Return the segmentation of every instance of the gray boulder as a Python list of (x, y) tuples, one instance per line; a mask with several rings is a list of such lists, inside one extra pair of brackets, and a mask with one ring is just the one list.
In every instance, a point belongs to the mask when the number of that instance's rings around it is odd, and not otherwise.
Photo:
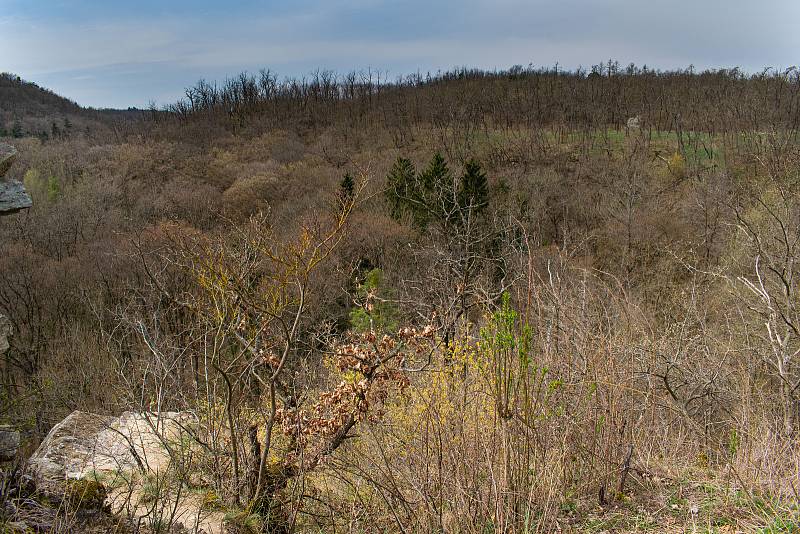
[(26, 190), (21, 182), (13, 180), (1, 180), (16, 159), (17, 152), (15, 148), (10, 145), (4, 143), (0, 143), (0, 215), (5, 215), (14, 213), (32, 207), (32, 201)]
[[(58, 501), (74, 493), (76, 488), (95, 488), (99, 490), (94, 503), (117, 514), (127, 515), (132, 521), (145, 521), (152, 519), (153, 509), (169, 510), (172, 515), (172, 526), (183, 524), (189, 532), (205, 532), (211, 534), (222, 534), (224, 518), (222, 511), (208, 508), (202, 493), (172, 490), (181, 487), (177, 465), (188, 466), (200, 450), (194, 438), (198, 430), (198, 419), (188, 412), (125, 412), (118, 417), (75, 411), (54, 427), (28, 461), (27, 466), (37, 491)], [(145, 490), (148, 480), (160, 480), (162, 484), (167, 484), (154, 502), (152, 489)]]
[(165, 469), (171, 462), (171, 444), (180, 443), (190, 428), (196, 427), (196, 420), (191, 414), (180, 412), (164, 412), (160, 414), (137, 412), (125, 412), (119, 417), (105, 416), (76, 410), (61, 422), (54, 426), (27, 463), (39, 489), (54, 493), (63, 491), (65, 481), (72, 479), (81, 479), (100, 472), (129, 473), (139, 471), (156, 471)]
[(21, 210), (32, 207), (32, 200), (25, 189), (23, 184), (18, 181), (8, 181), (6, 182), (0, 182), (0, 215), (5, 215), (15, 213)]

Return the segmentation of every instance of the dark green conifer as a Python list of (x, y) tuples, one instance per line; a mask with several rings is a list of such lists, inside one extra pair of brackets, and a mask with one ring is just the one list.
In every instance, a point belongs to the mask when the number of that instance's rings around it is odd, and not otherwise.
[(416, 186), (416, 171), (412, 162), (406, 158), (398, 157), (395, 163), (387, 176), (387, 183), (386, 198), (389, 205), (391, 216), (398, 221), (406, 215), (412, 215), (419, 207), (415, 205), (420, 199)]
[(470, 159), (465, 166), (464, 172), (461, 178), (461, 187), (459, 193), (459, 207), (463, 210), (472, 210), (476, 212), (480, 212), (484, 211), (488, 204), (488, 183), (487, 178), (480, 165), (475, 159)]
[(422, 185), (424, 198), (423, 203), (426, 209), (422, 219), (418, 221), (418, 226), (423, 227), (432, 219), (443, 221), (450, 221), (455, 214), (456, 200), (454, 193), (453, 178), (449, 168), (441, 153), (437, 152), (431, 160), (428, 166), (420, 175), (420, 181)]
[(355, 182), (351, 174), (348, 171), (344, 176), (340, 183), (340, 195), (343, 201), (350, 201), (354, 197), (355, 191)]

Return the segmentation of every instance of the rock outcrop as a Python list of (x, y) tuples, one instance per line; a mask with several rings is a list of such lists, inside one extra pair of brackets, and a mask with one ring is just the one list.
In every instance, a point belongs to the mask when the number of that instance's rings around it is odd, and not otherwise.
[(14, 213), (32, 207), (32, 201), (25, 188), (21, 182), (13, 180), (4, 180), (3, 177), (11, 166), (16, 158), (17, 152), (15, 148), (10, 145), (4, 143), (0, 143), (0, 215), (5, 215)]
[(195, 423), (192, 415), (175, 412), (163, 412), (159, 415), (147, 413), (125, 412), (120, 417), (104, 416), (86, 412), (75, 411), (52, 429), (28, 462), (29, 469), (39, 491), (58, 494), (62, 492), (66, 481), (107, 473), (154, 472), (168, 468), (175, 447), (181, 443), (182, 438)]
[[(98, 501), (115, 515), (144, 523), (164, 520), (159, 511), (170, 510), (170, 531), (214, 534), (223, 532), (223, 512), (206, 508), (202, 487), (196, 492), (169, 490), (192, 484), (185, 469), (192, 455), (193, 436), (198, 423), (193, 415), (183, 412), (163, 412), (159, 413), (127, 412), (118, 417), (75, 411), (52, 429), (28, 462), (28, 469), (38, 493), (58, 501), (69, 500), (71, 489), (80, 484), (100, 483), (102, 491), (96, 491)], [(151, 493), (154, 486), (165, 489), (165, 493), (156, 496)]]

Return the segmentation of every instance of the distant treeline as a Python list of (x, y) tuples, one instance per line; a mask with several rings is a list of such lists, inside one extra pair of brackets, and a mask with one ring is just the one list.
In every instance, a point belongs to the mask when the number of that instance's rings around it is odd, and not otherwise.
[(517, 66), (500, 71), (460, 68), (437, 74), (413, 74), (392, 80), (379, 71), (352, 72), (342, 75), (329, 71), (318, 71), (306, 77), (279, 79), (271, 70), (263, 70), (257, 75), (242, 73), (218, 85), (202, 80), (185, 91), (185, 97), (159, 113), (153, 108), (152, 118), (174, 117), (181, 121), (204, 118), (234, 129), (252, 124), (254, 118), (261, 127), (309, 127), (376, 125), (396, 129), (401, 137), (408, 126), (426, 124), (436, 127), (458, 127), (471, 129), (538, 128), (557, 124), (579, 129), (621, 127), (632, 116), (642, 116), (641, 127), (661, 131), (700, 131), (713, 134), (746, 130), (778, 129), (796, 131), (799, 121), (800, 72), (795, 67), (784, 71), (768, 70), (753, 75), (736, 68), (697, 72), (693, 69), (662, 71), (632, 65), (625, 68), (611, 60), (586, 70), (568, 70)]
[(77, 136), (103, 142), (107, 141), (114, 128), (123, 129), (134, 121), (142, 118), (143, 111), (133, 109), (123, 110), (112, 110), (85, 108), (73, 101), (37, 84), (12, 73), (0, 73), (0, 138), (6, 137), (16, 139), (24, 137), (37, 137), (43, 142)]

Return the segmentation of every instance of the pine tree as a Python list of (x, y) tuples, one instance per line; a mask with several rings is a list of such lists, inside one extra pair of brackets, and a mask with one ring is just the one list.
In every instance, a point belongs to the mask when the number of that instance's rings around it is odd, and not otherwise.
[(448, 165), (442, 154), (437, 152), (423, 171), (417, 174), (412, 163), (407, 159), (399, 157), (387, 177), (387, 199), (392, 217), (399, 220), (406, 216), (411, 216), (413, 225), (418, 229), (423, 229), (433, 222), (447, 225), (457, 223), (462, 205), (461, 194), (467, 194), (464, 204), (471, 200), (482, 209), (485, 205), (487, 196), (486, 179), (478, 164), (474, 162), (468, 163), (468, 171), (461, 181), (467, 185), (457, 189), (455, 181)]
[(22, 127), (19, 121), (15, 121), (12, 126), (12, 137), (16, 138), (20, 138), (23, 136)]
[(415, 184), (416, 180), (416, 171), (412, 162), (406, 158), (398, 157), (395, 163), (387, 176), (387, 183), (386, 198), (390, 208), (390, 214), (394, 219), (398, 220), (402, 219), (405, 215), (413, 215), (415, 210), (419, 208), (415, 203), (421, 200)]
[(355, 182), (351, 174), (349, 172), (344, 175), (339, 185), (340, 186), (338, 194), (339, 200), (342, 206), (343, 207), (349, 204), (353, 199), (355, 194)]
[(349, 315), (350, 326), (356, 332), (364, 333), (371, 331), (382, 333), (396, 331), (398, 327), (398, 312), (396, 307), (391, 301), (391, 290), (385, 287), (382, 270), (376, 268), (367, 272), (362, 283), (358, 287), (357, 294), (364, 302), (365, 306), (354, 308)]
[(459, 193), (459, 208), (462, 210), (472, 210), (479, 213), (485, 210), (488, 204), (488, 183), (487, 178), (480, 165), (475, 159), (470, 159), (465, 166), (464, 173), (461, 178), (461, 185)]
[(431, 193), (438, 189), (442, 189), (445, 184), (451, 176), (449, 168), (441, 153), (437, 152), (431, 160), (428, 166), (420, 175), (423, 186), (427, 192)]
[(441, 153), (437, 152), (431, 160), (428, 166), (420, 175), (420, 179), (423, 189), (423, 203), (426, 212), (424, 220), (420, 221), (423, 228), (432, 218), (441, 221), (449, 221), (453, 215), (456, 207), (452, 175), (448, 166)]

